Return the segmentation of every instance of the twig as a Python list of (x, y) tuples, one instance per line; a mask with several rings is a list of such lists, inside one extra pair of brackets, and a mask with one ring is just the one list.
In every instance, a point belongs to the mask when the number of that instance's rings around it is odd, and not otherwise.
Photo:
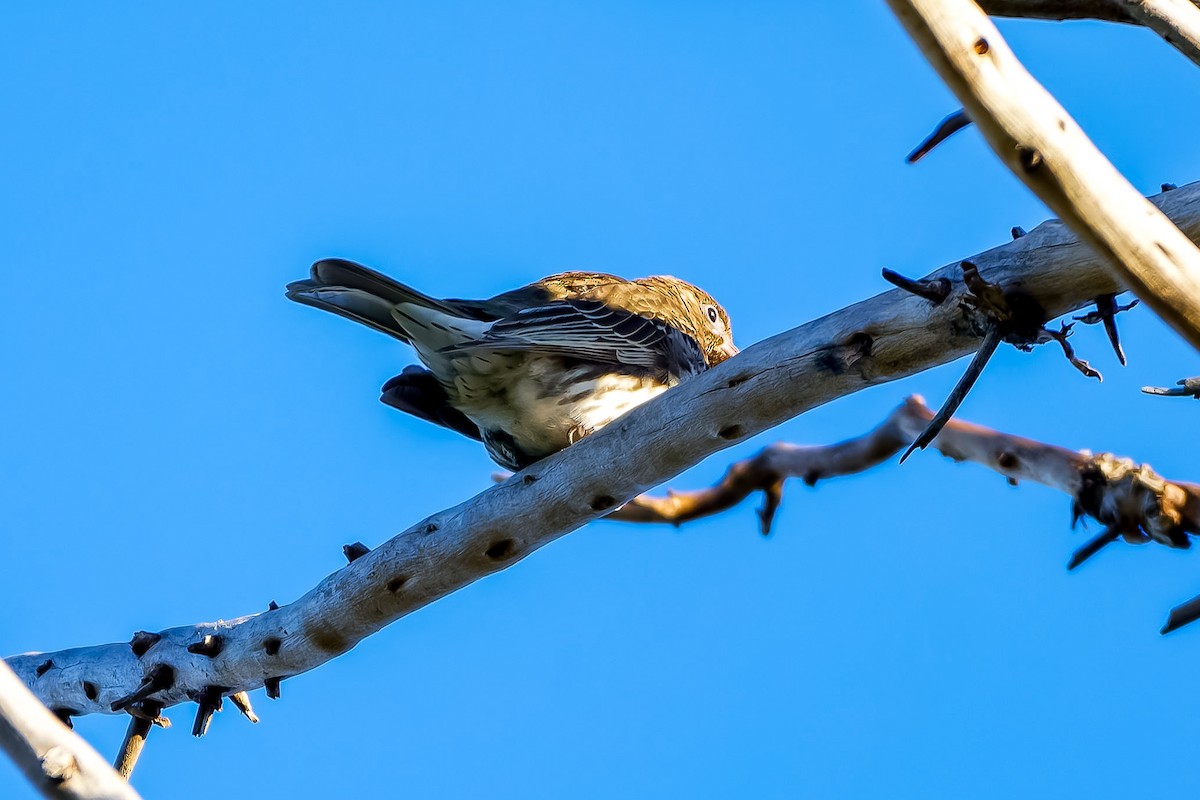
[(1119, 331), (1116, 322), (1116, 315), (1130, 310), (1140, 304), (1136, 298), (1128, 304), (1121, 305), (1116, 302), (1116, 294), (1107, 294), (1096, 298), (1096, 309), (1082, 316), (1077, 316), (1073, 318), (1087, 325), (1102, 323), (1109, 341), (1121, 365), (1125, 366), (1127, 362), (1126, 356), (1120, 341)]
[(1099, 252), (1109, 258), (1112, 267), (1152, 309), (1200, 350), (1200, 251), (1138, 193), (1102, 155), (1056, 101), (1021, 65), (989, 19), (971, 0), (889, 0), (889, 4), (934, 67), (958, 97), (993, 149), (1018, 177)]
[(144, 747), (146, 739), (153, 723), (147, 719), (131, 716), (128, 728), (114, 764), (114, 768), (122, 778), (129, 779)]
[(907, 163), (914, 164), (950, 137), (971, 124), (971, 119), (963, 109), (959, 109), (944, 118), (936, 127), (906, 158)]
[(1141, 391), (1147, 394), (1163, 396), (1173, 396), (1192, 397), (1196, 399), (1200, 399), (1200, 376), (1199, 376), (1179, 380), (1176, 387), (1169, 388), (1165, 387), (1154, 387), (1148, 386), (1142, 387)]
[(900, 458), (902, 464), (916, 449), (923, 449), (931, 443), (957, 410), (981, 374), (988, 361), (995, 352), (1003, 338), (999, 325), (993, 324), (988, 330), (979, 349), (974, 356), (966, 371), (961, 377), (941, 407)]

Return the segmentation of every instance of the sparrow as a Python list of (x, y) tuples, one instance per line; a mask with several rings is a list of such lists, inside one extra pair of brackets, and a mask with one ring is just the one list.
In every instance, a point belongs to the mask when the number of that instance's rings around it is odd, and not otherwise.
[(629, 280), (605, 273), (563, 272), (485, 300), (435, 299), (366, 267), (341, 259), (324, 259), (312, 265), (310, 279), (287, 284), (289, 299), (354, 320), (411, 345), (424, 366), (410, 366), (382, 386), (382, 403), (481, 441), (492, 458), (503, 467), (518, 471), (600, 429), (633, 408), (737, 353), (727, 312), (703, 290), (672, 276), (658, 276)]

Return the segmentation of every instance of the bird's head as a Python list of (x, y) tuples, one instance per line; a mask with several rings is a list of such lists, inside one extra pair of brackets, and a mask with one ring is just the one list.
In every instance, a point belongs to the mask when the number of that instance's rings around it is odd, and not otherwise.
[(724, 308), (712, 297), (701, 289), (687, 282), (671, 276), (656, 276), (635, 281), (651, 291), (659, 300), (658, 307), (648, 310), (650, 316), (658, 317), (695, 339), (702, 349), (706, 364), (711, 368), (739, 352), (734, 343), (730, 320)]

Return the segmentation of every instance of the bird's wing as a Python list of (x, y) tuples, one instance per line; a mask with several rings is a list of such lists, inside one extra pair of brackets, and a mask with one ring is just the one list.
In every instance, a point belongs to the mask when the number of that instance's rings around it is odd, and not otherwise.
[(699, 372), (706, 366), (700, 347), (691, 337), (664, 323), (590, 300), (568, 300), (525, 309), (494, 322), (483, 337), (443, 349), (448, 353), (485, 350), (534, 352), (576, 358), (589, 361), (661, 369), (676, 375)]

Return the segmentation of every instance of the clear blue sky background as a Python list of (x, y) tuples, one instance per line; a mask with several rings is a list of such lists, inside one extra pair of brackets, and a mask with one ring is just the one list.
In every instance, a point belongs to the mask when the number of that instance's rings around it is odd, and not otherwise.
[[(1034, 226), (1049, 213), (1001, 167), (974, 131), (959, 135), (917, 168), (902, 164), (905, 152), (956, 105), (881, 3), (444, 3), (432, 4), (215, 4), (188, 8), (7, 4), (0, 15), (3, 272), (0, 485), (4, 550), (0, 654), (126, 640), (133, 631), (236, 616), (293, 600), (342, 563), (343, 542), (378, 543), (411, 522), (487, 488), (493, 467), (479, 446), (383, 407), (376, 389), (413, 356), (384, 336), (285, 301), (281, 289), (322, 255), (360, 259), (435, 294), (484, 296), (568, 267), (689, 277), (725, 302), (743, 346), (883, 290), (880, 266), (918, 274), (1008, 240), (1010, 225)], [(1117, 545), (1073, 575), (1063, 565), (1086, 534), (1069, 532), (1067, 498), (931, 454), (809, 489), (791, 486), (774, 536), (758, 537), (751, 505), (678, 531), (596, 523), (396, 624), (320, 670), (285, 682), (280, 702), (255, 693), (258, 727), (227, 709), (202, 741), (188, 736), (193, 707), (173, 708), (174, 729), (155, 732), (134, 781), (147, 798), (196, 797), (216, 784), (227, 797), (733, 797), (1164, 797), (1195, 789), (1200, 765), (1185, 755), (1196, 736), (1200, 629), (1159, 637), (1167, 608), (1200, 591), (1196, 555)], [(1096, 327), (1078, 331), (1076, 347), (1106, 374), (1103, 386), (1080, 376), (1053, 350), (1001, 351), (962, 411), (966, 418), (1065, 445), (1135, 455), (1171, 476), (1200, 478), (1200, 403), (1144, 398), (1136, 389), (1200, 372), (1200, 359), (1142, 308), (1123, 320), (1131, 364), (1120, 370)], [(1200, 179), (1200, 71), (1149, 32), (1115, 25), (1002, 23), (1018, 53), (1140, 190)], [(714, 480), (728, 461), (776, 438), (822, 444), (865, 431), (910, 391), (940, 402), (965, 364), (959, 363), (823, 407), (678, 478), (686, 488)], [(111, 757), (126, 725), (119, 717), (87, 717), (76, 728)], [(0, 764), (0, 797), (33, 796), (8, 762)]]

